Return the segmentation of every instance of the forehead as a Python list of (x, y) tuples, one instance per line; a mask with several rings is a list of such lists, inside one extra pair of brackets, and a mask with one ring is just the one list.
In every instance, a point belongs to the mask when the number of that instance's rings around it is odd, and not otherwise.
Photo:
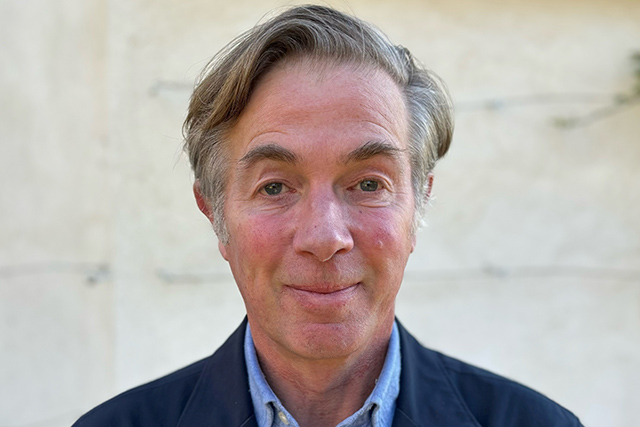
[(266, 140), (284, 137), (305, 139), (310, 146), (341, 146), (350, 138), (370, 138), (387, 140), (401, 148), (406, 148), (408, 137), (408, 114), (403, 94), (395, 81), (384, 71), (374, 67), (349, 64), (321, 63), (313, 60), (299, 60), (278, 65), (259, 80), (245, 109), (230, 132), (231, 149), (236, 157)]

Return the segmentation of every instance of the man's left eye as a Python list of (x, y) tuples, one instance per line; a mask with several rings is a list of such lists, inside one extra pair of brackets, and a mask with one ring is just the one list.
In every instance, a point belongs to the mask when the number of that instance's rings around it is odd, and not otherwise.
[(373, 192), (377, 190), (379, 186), (379, 182), (372, 180), (364, 180), (360, 182), (359, 186), (362, 191), (369, 192)]

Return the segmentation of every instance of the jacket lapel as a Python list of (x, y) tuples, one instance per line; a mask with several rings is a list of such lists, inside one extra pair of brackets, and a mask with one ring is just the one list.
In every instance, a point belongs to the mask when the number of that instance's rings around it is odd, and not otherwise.
[(257, 427), (250, 395), (244, 355), (244, 338), (247, 321), (246, 317), (241, 325), (217, 351), (209, 358), (191, 395), (179, 422), (177, 427)]
[(400, 336), (402, 364), (401, 368), (400, 391), (396, 403), (396, 410), (393, 422), (393, 427), (414, 427), (418, 426), (439, 427), (479, 427), (478, 422), (472, 416), (464, 403), (450, 383), (436, 352), (423, 348), (406, 330), (398, 321)]

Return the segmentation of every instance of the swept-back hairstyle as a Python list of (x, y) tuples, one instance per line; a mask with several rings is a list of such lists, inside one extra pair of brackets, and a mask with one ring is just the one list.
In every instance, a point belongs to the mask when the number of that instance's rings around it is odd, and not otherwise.
[(309, 5), (292, 8), (249, 30), (234, 40), (216, 55), (204, 69), (192, 95), (183, 129), (185, 145), (195, 176), (200, 182), (201, 193), (210, 205), (214, 220), (214, 230), (223, 244), (229, 240), (224, 217), (224, 197), (229, 165), (225, 136), (234, 125), (246, 106), (259, 79), (283, 61), (298, 58), (374, 67), (386, 71), (398, 85), (404, 95), (409, 115), (409, 144), (412, 182), (416, 211), (415, 226), (423, 211), (429, 174), (438, 159), (447, 152), (452, 138), (453, 124), (450, 99), (443, 84), (438, 77), (420, 65), (406, 48), (392, 44), (384, 34), (372, 25), (354, 17), (324, 6)]

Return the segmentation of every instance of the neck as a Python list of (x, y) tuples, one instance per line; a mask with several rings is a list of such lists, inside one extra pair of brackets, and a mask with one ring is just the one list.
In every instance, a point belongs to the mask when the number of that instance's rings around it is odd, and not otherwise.
[(260, 340), (254, 340), (260, 365), (269, 384), (282, 403), (302, 427), (314, 427), (335, 426), (360, 409), (373, 390), (384, 364), (389, 341), (390, 332), (386, 337), (370, 345), (363, 354), (332, 359), (311, 360), (290, 355), (275, 354), (269, 346), (261, 345)]

